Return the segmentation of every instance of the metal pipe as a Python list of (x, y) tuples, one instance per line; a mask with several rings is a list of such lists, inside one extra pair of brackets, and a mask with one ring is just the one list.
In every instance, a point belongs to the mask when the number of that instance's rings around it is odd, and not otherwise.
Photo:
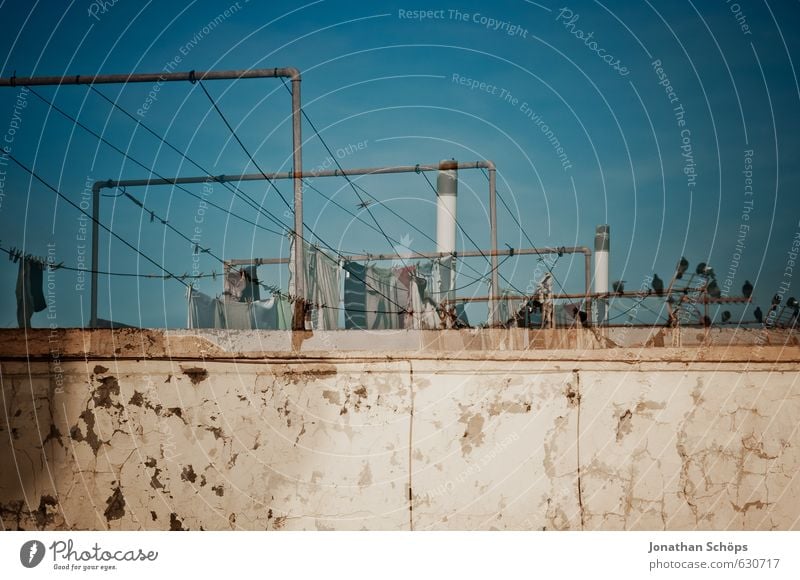
[(93, 219), (92, 228), (92, 245), (91, 262), (92, 266), (91, 277), (90, 306), (90, 327), (93, 328), (97, 327), (98, 321), (98, 294), (99, 238), (100, 208), (100, 186), (95, 182), (92, 188), (92, 215)]
[[(461, 170), (482, 168), (490, 170), (494, 169), (494, 163), (490, 161), (477, 161), (473, 162), (446, 162), (434, 164), (427, 164), (391, 166), (364, 168), (338, 169), (303, 172), (299, 173), (300, 178), (333, 177), (343, 176), (374, 175), (439, 171), (443, 169), (456, 169)], [(100, 185), (105, 188), (168, 185), (199, 184), (212, 180), (221, 183), (271, 180), (292, 179), (297, 175), (293, 172), (276, 172), (274, 173), (252, 173), (248, 174), (186, 177), (180, 177), (164, 179), (156, 178), (121, 180), (103, 180)]]
[[(655, 298), (660, 296), (652, 293), (631, 291), (631, 292), (618, 293), (590, 294), (589, 296), (596, 299), (601, 299), (611, 297), (619, 298), (642, 299), (647, 297), (651, 297)], [(696, 301), (701, 303), (716, 304), (747, 303), (751, 302), (751, 298), (741, 297), (736, 297), (714, 298), (710, 297), (707, 299), (703, 299)], [(488, 301), (492, 298), (487, 295), (485, 296), (467, 296), (455, 299), (453, 302), (459, 303), (476, 302), (484, 302)], [(577, 299), (586, 298), (587, 295), (582, 293), (566, 293), (553, 295), (553, 299)], [(515, 295), (506, 295), (503, 299), (518, 300), (527, 300), (531, 296)], [(682, 294), (682, 291), (674, 290), (673, 294)]]
[[(608, 294), (609, 274), (610, 227), (607, 225), (599, 225), (596, 227), (595, 242), (595, 294), (600, 295)], [(608, 320), (608, 306), (606, 300), (602, 299), (597, 301), (597, 325), (604, 325)]]
[[(486, 295), (484, 296), (465, 296), (451, 301), (455, 303), (489, 302), (492, 298), (491, 295)], [(582, 299), (587, 296), (583, 293), (567, 293), (565, 294), (553, 294), (552, 299)], [(519, 300), (523, 301), (531, 298), (530, 296), (516, 295), (504, 295), (503, 298), (509, 300)]]
[(66, 85), (110, 84), (145, 83), (184, 81), (195, 82), (199, 80), (223, 80), (284, 77), (299, 81), (300, 73), (298, 69), (291, 67), (281, 68), (249, 69), (217, 71), (199, 71), (121, 74), (22, 77), (15, 76), (0, 78), (0, 86), (27, 86)]
[[(293, 150), (293, 170), (290, 176), (294, 176), (294, 198), (295, 232), (303, 234), (302, 222), (302, 153), (300, 87), (301, 75), (298, 69), (291, 67), (277, 68), (212, 71), (203, 71), (86, 75), (23, 77), (14, 76), (0, 79), (0, 86), (44, 86), (145, 83), (157, 83), (183, 81), (194, 83), (200, 80), (227, 80), (265, 78), (291, 78)], [(95, 219), (92, 230), (92, 280), (90, 325), (97, 326), (97, 281), (99, 232), (98, 228), (100, 195), (99, 190), (104, 187), (113, 187), (120, 182), (96, 182), (93, 188), (93, 215)], [(295, 287), (298, 296), (305, 296), (305, 286), (302, 243), (295, 243)], [(293, 327), (302, 329), (304, 325), (303, 304), (296, 301), (296, 306)], [(175, 180), (159, 180), (165, 183), (175, 183)]]
[(493, 165), (488, 169), (490, 196), (491, 247), (492, 251), (491, 262), (492, 267), (491, 284), (491, 294), (494, 298), (494, 302), (489, 304), (489, 320), (493, 324), (498, 322), (498, 310), (497, 306), (500, 292), (499, 283), (499, 266), (497, 256), (497, 220), (496, 197), (496, 169)]
[(292, 77), (292, 94), (293, 160), (294, 210), (294, 255), (295, 267), (294, 278), (295, 290), (300, 299), (294, 302), (293, 330), (305, 330), (306, 298), (306, 282), (305, 277), (303, 240), (305, 239), (303, 223), (302, 172), (302, 160), (300, 84), (301, 80), (299, 74)]
[[(591, 250), (583, 245), (577, 247), (557, 247), (523, 248), (505, 249), (489, 251), (439, 252), (425, 252), (415, 253), (413, 258), (426, 259), (432, 259), (450, 256), (465, 258), (480, 257), (519, 255), (572, 254), (581, 253), (591, 258)], [(358, 254), (346, 255), (345, 258), (352, 261), (380, 261), (397, 260), (408, 255), (395, 253), (385, 254)], [(288, 263), (288, 258), (252, 258), (250, 259), (236, 259), (226, 260), (225, 263), (232, 265), (250, 265), (283, 264)]]

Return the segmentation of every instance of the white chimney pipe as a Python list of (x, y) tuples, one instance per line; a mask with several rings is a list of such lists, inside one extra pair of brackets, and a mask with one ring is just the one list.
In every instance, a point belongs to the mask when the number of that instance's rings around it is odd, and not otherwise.
[[(600, 225), (596, 227), (594, 261), (595, 265), (594, 274), (595, 286), (594, 291), (598, 294), (604, 294), (609, 292), (609, 262), (610, 240), (610, 225)], [(608, 300), (605, 298), (600, 298), (596, 300), (597, 325), (605, 325), (608, 321)]]
[[(437, 251), (450, 253), (456, 251), (456, 233), (457, 191), (458, 179), (457, 162), (450, 160), (442, 160), (440, 164), (437, 180)], [(439, 299), (455, 299), (455, 277), (454, 260), (450, 258), (442, 258), (442, 265), (446, 266), (441, 269), (442, 278)]]

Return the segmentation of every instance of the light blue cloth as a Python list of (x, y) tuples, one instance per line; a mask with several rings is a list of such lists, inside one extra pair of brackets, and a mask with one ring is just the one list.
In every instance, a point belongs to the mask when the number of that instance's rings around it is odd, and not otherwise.
[(291, 305), (287, 299), (279, 296), (265, 300), (257, 301), (250, 303), (250, 312), (251, 326), (253, 329), (266, 330), (289, 330), (291, 326), (292, 309)]

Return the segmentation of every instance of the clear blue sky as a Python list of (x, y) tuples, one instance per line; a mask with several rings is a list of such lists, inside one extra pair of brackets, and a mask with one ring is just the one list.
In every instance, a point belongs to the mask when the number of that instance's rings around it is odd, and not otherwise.
[[(179, 56), (178, 70), (293, 66), (303, 70), (303, 106), (345, 167), (434, 162), (443, 158), (495, 160), (499, 189), (536, 245), (592, 245), (595, 225), (608, 222), (612, 232), (611, 276), (634, 288), (655, 271), (666, 279), (680, 256), (712, 264), (722, 283), (733, 260), (742, 223), (747, 226), (730, 294), (738, 294), (745, 277), (756, 283), (756, 300), (763, 308), (782, 282), (790, 284), (784, 297), (800, 295), (800, 273), (787, 272), (788, 251), (800, 229), (797, 161), (800, 93), (795, 65), (799, 62), (797, 2), (551, 2), (368, 3), (328, 0), (306, 4), (279, 2), (108, 2), (104, 11), (97, 2), (50, 2), (0, 3), (2, 76), (158, 72)], [(0, 89), (0, 139), (11, 138), (11, 153), (79, 204), (86, 180), (147, 177), (149, 173), (108, 148), (32, 96), (15, 120), (18, 89)], [(195, 84), (165, 84), (148, 102), (151, 85), (104, 86), (99, 89), (133, 113), (149, 104), (141, 119), (217, 175), (256, 171)], [(78, 213), (9, 162), (0, 207), (0, 242), (44, 256), (52, 243), (57, 259), (73, 266), (82, 258)], [(206, 83), (262, 169), (290, 169), (289, 96), (278, 80)], [(159, 174), (170, 176), (201, 173), (84, 87), (45, 88), (38, 91)], [(101, 277), (100, 316), (136, 325), (181, 327), (185, 325), (184, 287), (174, 281)], [(192, 272), (192, 247), (124, 198), (103, 198), (102, 221), (175, 274)], [(210, 209), (202, 217), (200, 244), (227, 258), (288, 255), (285, 240)], [(323, 240), (349, 253), (392, 250), (383, 237), (308, 190), (305, 200), (306, 221)], [(422, 177), (413, 175), (358, 180), (370, 194), (435, 238), (435, 198)], [(458, 219), (478, 246), (489, 248), (487, 185), (481, 172), (461, 172)], [(198, 201), (171, 187), (129, 190), (179, 230), (192, 235), (198, 215)], [(89, 286), (76, 293), (76, 273), (61, 270), (55, 275), (58, 326), (77, 326), (88, 319)], [(100, 269), (121, 272), (159, 273), (158, 269), (103, 232)], [(435, 245), (379, 205), (372, 210), (390, 237), (408, 240), (413, 250), (432, 251)], [(15, 326), (16, 265), (0, 260), (0, 326)], [(537, 263), (530, 257), (506, 261), (501, 271), (517, 288), (526, 289)], [(568, 291), (582, 290), (583, 261), (564, 256), (554, 270)], [(315, 180), (314, 185), (355, 212), (358, 198), (342, 179)], [(499, 210), (499, 245), (529, 245), (502, 205)], [(325, 165), (327, 154), (306, 123), (304, 169)], [(256, 221), (256, 213), (218, 185), (208, 199)], [(241, 187), (281, 217), (286, 207), (264, 183)], [(752, 151), (752, 196), (745, 193), (745, 151)], [(286, 273), (264, 268), (261, 279), (286, 286)], [(203, 255), (200, 271), (221, 270), (218, 262)], [(208, 294), (221, 291), (220, 280), (199, 283)], [(463, 294), (486, 294), (482, 283), (464, 288)], [(46, 312), (34, 315), (33, 326), (47, 326)], [(472, 243), (459, 233), (459, 249), (473, 250)], [(290, 199), (290, 182), (278, 187)], [(413, 11), (434, 10), (421, 20)], [(467, 269), (458, 285), (469, 283)]]

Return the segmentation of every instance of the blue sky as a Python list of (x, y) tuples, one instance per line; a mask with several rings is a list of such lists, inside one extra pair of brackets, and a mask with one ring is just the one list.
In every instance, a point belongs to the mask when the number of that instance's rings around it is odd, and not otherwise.
[[(303, 106), (344, 167), (428, 163), (443, 159), (493, 159), (498, 166), (498, 188), (535, 245), (592, 245), (595, 225), (609, 223), (612, 231), (611, 277), (635, 288), (654, 272), (667, 279), (680, 256), (710, 263), (724, 280), (740, 245), (731, 294), (737, 294), (746, 278), (756, 283), (756, 301), (763, 307), (784, 282), (785, 297), (800, 294), (800, 280), (787, 273), (788, 253), (800, 228), (797, 160), (800, 93), (794, 63), (798, 61), (798, 2), (549, 2), (367, 3), (327, 0), (310, 4), (238, 2), (145, 3), (119, 0), (102, 11), (96, 3), (76, 0), (67, 6), (52, 1), (2, 4), (2, 76), (158, 72), (180, 56), (178, 71), (293, 66), (303, 71)], [(11, 153), (79, 204), (86, 180), (148, 177), (146, 172), (28, 94), (12, 134)], [(216, 175), (256, 171), (195, 84), (173, 83), (162, 86), (140, 119)], [(73, 266), (82, 258), (77, 212), (12, 164), (7, 165), (0, 215), (0, 244), (45, 256), (51, 243), (58, 260)], [(290, 169), (289, 97), (278, 80), (205, 83), (263, 170)], [(37, 91), (160, 175), (199, 175), (199, 171), (84, 87), (41, 87)], [(172, 280), (101, 277), (100, 316), (136, 325), (182, 327), (185, 323), (184, 287)], [(192, 272), (192, 247), (124, 197), (103, 198), (101, 221), (175, 274)], [(286, 240), (211, 209), (203, 217), (200, 243), (226, 258), (288, 255)], [(389, 242), (309, 189), (305, 198), (305, 221), (321, 239), (345, 252), (389, 252)], [(414, 174), (358, 180), (368, 193), (435, 239), (435, 199), (423, 177)], [(487, 183), (480, 171), (461, 172), (458, 220), (480, 248), (489, 248)], [(191, 235), (198, 215), (198, 201), (176, 188), (128, 190), (176, 228)], [(76, 291), (76, 273), (61, 270), (55, 276), (58, 326), (79, 326), (88, 319), (89, 290)], [(103, 232), (100, 269), (121, 272), (160, 273), (157, 268)], [(390, 238), (407, 240), (414, 251), (433, 251), (434, 244), (379, 204), (372, 209)], [(15, 326), (16, 265), (1, 260), (0, 326)], [(101, 86), (100, 90), (135, 115), (147, 101), (153, 85)], [(553, 270), (567, 291), (582, 291), (583, 261), (564, 256)], [(501, 272), (516, 288), (526, 289), (537, 263), (533, 257), (504, 262)], [(358, 198), (342, 179), (317, 179), (313, 185), (355, 212)], [(308, 125), (304, 125), (304, 169), (330, 164), (325, 150)], [(529, 246), (502, 204), (499, 209), (499, 245)], [(8, 137), (20, 89), (0, 90), (0, 132)], [(241, 186), (269, 210), (283, 217), (285, 206), (263, 182)], [(255, 221), (258, 215), (224, 188), (215, 187), (209, 199)], [(262, 280), (286, 286), (285, 271), (263, 268)], [(752, 195), (745, 195), (745, 151), (752, 151)], [(203, 255), (201, 272), (221, 271), (220, 263)], [(197, 287), (212, 294), (220, 291), (221, 281), (206, 280)], [(485, 282), (469, 284), (462, 294), (486, 294)], [(459, 232), (459, 250), (475, 250), (471, 242)], [(46, 312), (34, 315), (33, 326), (47, 326)], [(655, 60), (673, 89), (670, 95), (661, 81)], [(458, 286), (468, 285), (475, 272), (466, 269)], [(277, 186), (291, 200), (290, 182)], [(679, 125), (675, 106), (682, 106), (684, 125)], [(469, 264), (486, 270), (479, 258)]]

